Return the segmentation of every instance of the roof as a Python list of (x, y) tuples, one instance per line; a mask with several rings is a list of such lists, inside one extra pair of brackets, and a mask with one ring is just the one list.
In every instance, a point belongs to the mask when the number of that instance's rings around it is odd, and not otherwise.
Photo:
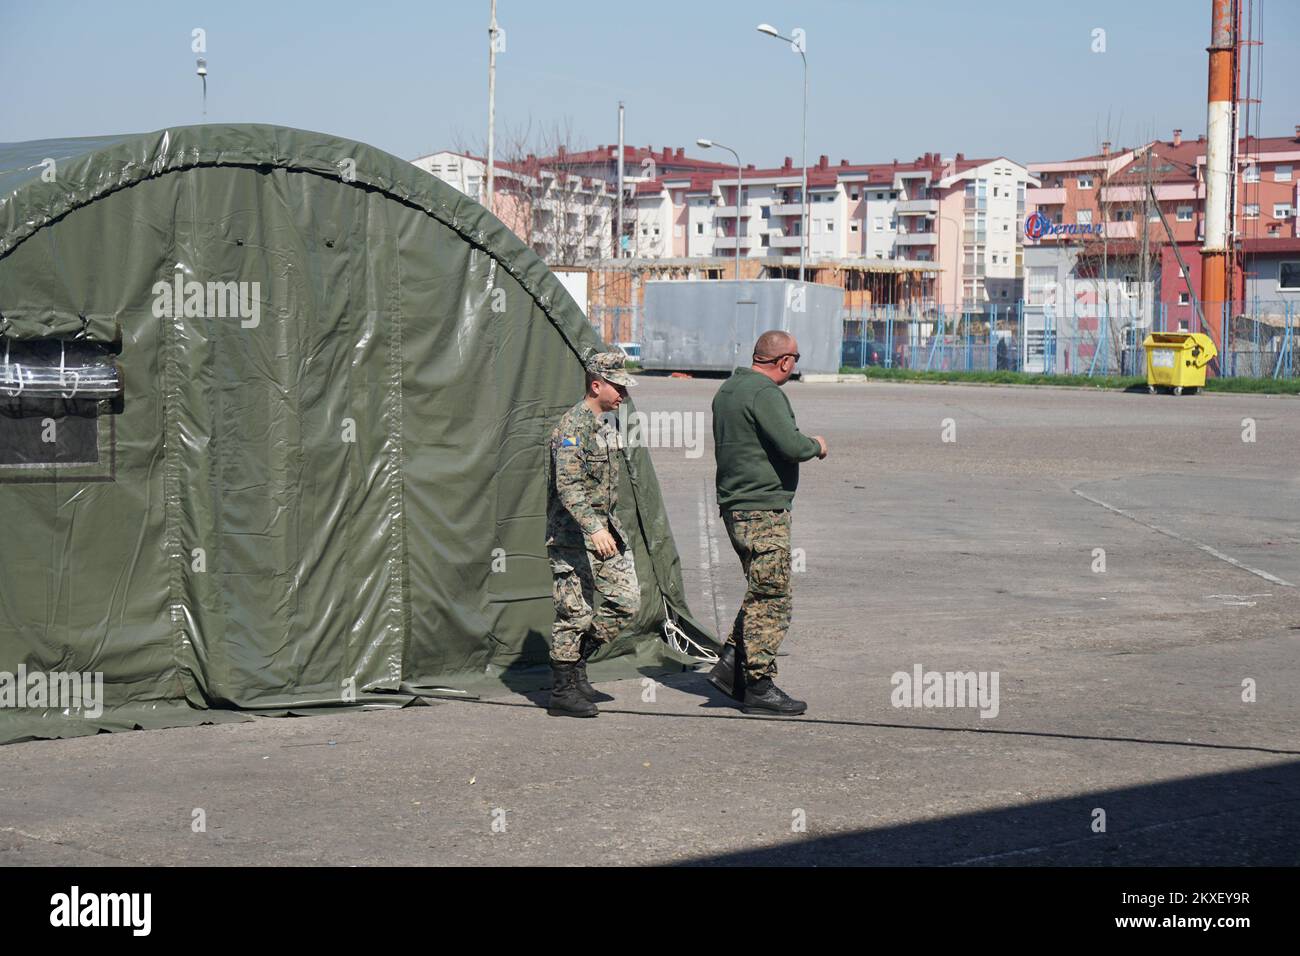
[[(1111, 183), (1145, 179), (1145, 159), (1148, 149), (1159, 161), (1153, 165), (1152, 178), (1156, 183), (1190, 182), (1195, 180), (1198, 160), (1206, 155), (1208, 143), (1202, 138), (1194, 139), (1182, 139), (1177, 144), (1170, 140), (1156, 140), (1134, 147), (1123, 147), (1106, 154), (1097, 154), (1061, 161), (1059, 163), (1079, 163), (1112, 159), (1127, 153), (1132, 153), (1132, 160), (1111, 179)], [(1252, 137), (1238, 139), (1238, 154), (1256, 153), (1293, 152), (1300, 151), (1300, 137)], [(1051, 161), (1032, 165), (1055, 165)], [(1161, 170), (1160, 166), (1171, 166), (1172, 169)]]
[[(868, 175), (867, 183), (891, 184), (895, 174), (911, 172), (929, 172), (936, 176), (942, 169), (943, 165), (936, 153), (930, 161), (922, 158), (909, 162), (873, 163), (855, 164), (842, 161), (838, 164), (814, 165), (807, 166), (809, 189), (836, 185), (842, 176), (853, 176)], [(793, 182), (801, 178), (802, 167), (792, 164), (787, 166), (753, 169), (747, 167), (744, 171), (744, 180), (787, 179)], [(735, 181), (734, 165), (717, 178), (724, 182), (730, 183)]]
[[(0, 258), (57, 219), (105, 196), (148, 180), (203, 166), (276, 167), (311, 173), (361, 188), (372, 188), (422, 210), (478, 246), (488, 249), (547, 311), (573, 301), (539, 257), (489, 211), (459, 191), (416, 166), (369, 145), (323, 133), (261, 124), (209, 124), (167, 128), (147, 133), (59, 139), (0, 144)], [(48, 183), (42, 177), (44, 158), (55, 159), (56, 179)]]
[(1300, 237), (1290, 236), (1288, 237), (1272, 237), (1250, 238), (1242, 241), (1242, 251), (1248, 255), (1257, 256), (1271, 254), (1288, 254), (1300, 252)]
[[(650, 147), (637, 147), (624, 144), (624, 164), (639, 165), (648, 158), (658, 165), (680, 168), (690, 168), (702, 171), (727, 168), (728, 163), (701, 159), (685, 155), (684, 148), (665, 147), (657, 151)], [(565, 150), (562, 155), (558, 152), (538, 159), (541, 164), (554, 166), (563, 165), (616, 164), (618, 157), (618, 145), (601, 145), (594, 149), (573, 151)]]

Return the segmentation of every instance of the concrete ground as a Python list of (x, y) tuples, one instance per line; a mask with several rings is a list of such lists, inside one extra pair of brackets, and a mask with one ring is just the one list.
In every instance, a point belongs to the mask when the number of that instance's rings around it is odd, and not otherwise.
[[(828, 437), (832, 456), (806, 465), (795, 511), (795, 619), (779, 683), (811, 704), (805, 718), (746, 718), (709, 689), (702, 674), (680, 674), (647, 692), (638, 679), (602, 686), (616, 698), (595, 721), (553, 719), (523, 696), (384, 711), (26, 743), (0, 748), (0, 864), (531, 864), (554, 863), (1298, 864), (1300, 853), (1300, 400), (1236, 395), (1162, 396), (1069, 390), (885, 384), (792, 384), (786, 387), (804, 431)], [(653, 451), (696, 616), (725, 629), (741, 598), (742, 579), (713, 504), (711, 437), (698, 458), (670, 446)], [(891, 674), (922, 670), (998, 672), (997, 716), (957, 707), (893, 707)], [(718, 381), (644, 378), (635, 395), (643, 411), (706, 412)], [(196, 808), (205, 812), (206, 832), (192, 832)]]

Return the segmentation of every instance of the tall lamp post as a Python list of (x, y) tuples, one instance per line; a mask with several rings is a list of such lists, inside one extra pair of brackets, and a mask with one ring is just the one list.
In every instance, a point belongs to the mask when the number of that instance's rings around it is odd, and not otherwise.
[(801, 162), (802, 171), (800, 229), (800, 281), (804, 281), (805, 277), (806, 245), (807, 241), (807, 216), (808, 198), (807, 189), (806, 134), (808, 88), (808, 78), (806, 52), (806, 34), (802, 28), (794, 28), (791, 37), (782, 36), (774, 26), (764, 23), (757, 26), (759, 32), (790, 43), (792, 51), (799, 53), (802, 59), (804, 80), (803, 91), (803, 108)]
[(732, 153), (736, 160), (738, 177), (735, 201), (736, 213), (735, 248), (735, 280), (740, 281), (740, 240), (742, 220), (741, 205), (743, 190), (743, 168), (737, 151), (723, 144), (704, 138), (698, 138), (696, 144), (702, 148), (720, 148)]

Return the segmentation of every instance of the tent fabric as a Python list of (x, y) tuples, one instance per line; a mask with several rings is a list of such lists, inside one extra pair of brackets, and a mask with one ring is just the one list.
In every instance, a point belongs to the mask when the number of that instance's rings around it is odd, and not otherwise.
[[(0, 145), (0, 348), (92, 346), (119, 370), (123, 393), (116, 402), (15, 397), (0, 364), (0, 439), (52, 419), (59, 435), (79, 433), (87, 448), (60, 464), (0, 457), (0, 704), (6, 672), (102, 673), (107, 710), (98, 719), (65, 707), (0, 708), (0, 740), (71, 735), (99, 729), (209, 722), (212, 710), (296, 712), (406, 700), (441, 689), (479, 693), (540, 686), (549, 647), (551, 580), (544, 542), (548, 431), (582, 393), (584, 350), (606, 347), (545, 263), (484, 208), (417, 167), (369, 146), (319, 133), (262, 125), (205, 125), (135, 135)], [(718, 647), (686, 607), (678, 558), (648, 451), (629, 447), (619, 515), (631, 536), (643, 598), (638, 618), (592, 665), (597, 679), (692, 664), (660, 638), (666, 615), (705, 646)], [(214, 305), (212, 288), (239, 289), (238, 315)]]

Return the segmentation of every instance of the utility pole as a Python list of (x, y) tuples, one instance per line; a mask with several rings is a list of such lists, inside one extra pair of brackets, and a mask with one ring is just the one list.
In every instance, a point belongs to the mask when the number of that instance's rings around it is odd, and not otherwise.
[[(1234, 165), (1233, 110), (1236, 41), (1235, 0), (1212, 0), (1211, 44), (1209, 48), (1209, 76), (1207, 96), (1207, 115), (1205, 233), (1202, 249), (1201, 303), (1209, 313), (1206, 330), (1221, 351), (1227, 346), (1223, 338), (1223, 317), (1231, 293), (1226, 284), (1230, 252), (1228, 235), (1231, 194), (1230, 179)], [(1217, 316), (1211, 310), (1216, 307), (1220, 310)]]
[(625, 187), (624, 178), (625, 174), (624, 151), (624, 103), (619, 100), (618, 109), (618, 134), (616, 224), (616, 233), (613, 254), (615, 258), (622, 258), (623, 220), (624, 191)]
[(1142, 218), (1142, 228), (1139, 283), (1139, 301), (1144, 323), (1148, 322), (1154, 331), (1153, 321), (1150, 321), (1149, 309), (1147, 297), (1147, 286), (1149, 279), (1149, 259), (1150, 185), (1152, 181), (1151, 152), (1153, 151), (1149, 143), (1145, 158)]
[(496, 19), (496, 0), (490, 0), (489, 47), (488, 92), (488, 111), (486, 191), (486, 207), (489, 212), (494, 212), (494, 139), (496, 54), (498, 46), (498, 27)]

